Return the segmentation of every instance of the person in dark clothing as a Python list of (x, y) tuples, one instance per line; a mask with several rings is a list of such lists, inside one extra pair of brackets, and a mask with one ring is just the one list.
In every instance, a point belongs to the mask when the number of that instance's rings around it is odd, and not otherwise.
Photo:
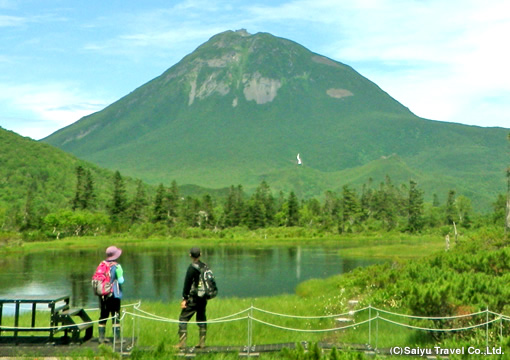
[(111, 246), (106, 249), (106, 257), (105, 262), (107, 262), (110, 268), (110, 280), (112, 284), (112, 293), (107, 296), (99, 296), (100, 318), (98, 325), (99, 339), (100, 344), (106, 342), (105, 335), (106, 325), (108, 317), (113, 317), (113, 325), (112, 326), (115, 338), (120, 341), (120, 329), (119, 316), (121, 307), (122, 291), (121, 284), (124, 284), (123, 270), (121, 265), (117, 261), (123, 251), (115, 246)]
[(181, 313), (179, 319), (179, 342), (177, 346), (178, 348), (182, 348), (186, 347), (187, 331), (187, 326), (190, 319), (196, 314), (196, 319), (199, 329), (199, 342), (196, 347), (201, 348), (205, 347), (206, 334), (207, 330), (206, 317), (207, 298), (199, 295), (202, 285), (200, 281), (200, 270), (205, 264), (200, 261), (201, 252), (199, 248), (193, 246), (190, 250), (191, 263), (187, 270), (184, 282), (181, 305)]

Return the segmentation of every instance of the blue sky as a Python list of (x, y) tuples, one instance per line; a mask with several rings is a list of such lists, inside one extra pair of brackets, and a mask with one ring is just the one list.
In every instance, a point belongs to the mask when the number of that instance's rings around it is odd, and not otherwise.
[(510, 127), (510, 47), (507, 42), (510, 31), (510, 2), (506, 0), (317, 0), (191, 0), (164, 1), (114, 0), (103, 2), (91, 2), (60, 0), (0, 0), (0, 127), (36, 139), (40, 139), (88, 114), (99, 111), (162, 73), (217, 33), (244, 28), (250, 33), (265, 32), (295, 41), (313, 51), (349, 65), (376, 84), (416, 114), (424, 118), (472, 125)]

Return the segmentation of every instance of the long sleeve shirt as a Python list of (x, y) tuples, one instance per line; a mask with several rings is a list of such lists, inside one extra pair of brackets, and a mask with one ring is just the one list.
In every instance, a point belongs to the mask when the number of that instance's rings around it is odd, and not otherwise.
[(188, 299), (190, 293), (193, 286), (198, 287), (199, 280), (200, 276), (200, 272), (199, 268), (201, 263), (199, 260), (197, 263), (194, 263), (190, 264), (187, 270), (184, 282), (182, 297), (184, 299)]

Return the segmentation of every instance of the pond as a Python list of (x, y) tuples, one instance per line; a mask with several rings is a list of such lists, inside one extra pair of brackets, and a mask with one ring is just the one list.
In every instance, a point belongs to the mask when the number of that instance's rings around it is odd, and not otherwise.
[[(338, 246), (309, 246), (255, 247), (226, 246), (202, 247), (202, 260), (208, 264), (215, 274), (219, 290), (219, 297), (248, 297), (269, 296), (287, 293), (294, 293), (296, 287), (300, 282), (314, 278), (322, 278), (351, 271), (357, 267), (362, 267), (381, 262), (373, 259), (350, 259), (342, 257)], [(90, 279), (97, 265), (104, 257), (104, 249), (94, 251), (60, 251), (29, 254), (18, 258), (5, 258), (0, 261), (0, 297), (16, 295), (70, 294), (73, 306), (88, 307), (97, 307), (97, 298), (92, 294)], [(125, 300), (155, 300), (165, 302), (180, 300), (185, 273), (190, 261), (188, 251), (190, 247), (178, 247), (151, 249), (132, 248), (126, 247), (119, 261), (123, 267), (126, 281), (123, 287)]]

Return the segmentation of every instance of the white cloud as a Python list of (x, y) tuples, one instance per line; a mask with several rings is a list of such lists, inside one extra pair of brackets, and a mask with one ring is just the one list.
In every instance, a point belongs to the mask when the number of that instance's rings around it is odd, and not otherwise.
[[(314, 16), (314, 21), (321, 23), (331, 23), (331, 16), (337, 17), (339, 28), (331, 30), (337, 39), (329, 46), (322, 46), (328, 56), (351, 65), (417, 114), (425, 118), (490, 126), (510, 126), (506, 111), (510, 102), (510, 73), (507, 69), (510, 58), (510, 52), (505, 50), (506, 34), (510, 33), (510, 3), (497, 0), (484, 2), (466, 1), (434, 1), (421, 2), (378, 0), (370, 1), (350, 2), (348, 7), (341, 3), (324, 0), (316, 4), (328, 13), (324, 18)], [(485, 102), (485, 98), (492, 99), (490, 103)], [(489, 111), (492, 116), (485, 116)]]
[(98, 100), (86, 93), (82, 93), (69, 84), (56, 84), (29, 85), (10, 85), (0, 84), (0, 104), (3, 109), (3, 114), (0, 118), (2, 127), (37, 139), (47, 136), (55, 131), (72, 123), (87, 115), (100, 110), (106, 106), (103, 100)]

